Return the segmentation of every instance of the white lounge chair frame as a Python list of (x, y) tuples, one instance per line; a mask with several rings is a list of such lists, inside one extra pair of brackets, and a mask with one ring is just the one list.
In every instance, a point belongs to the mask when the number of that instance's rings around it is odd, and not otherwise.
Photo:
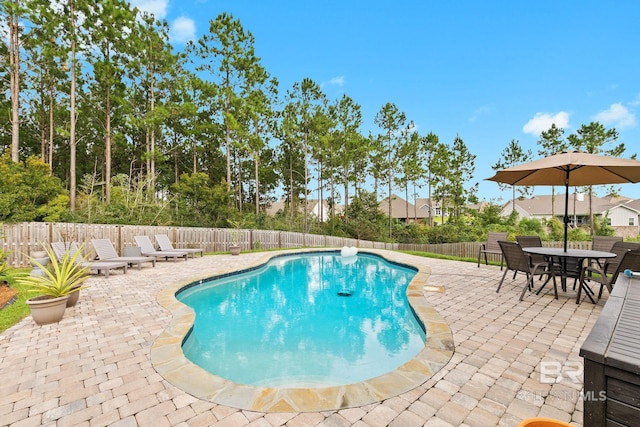
[(98, 257), (101, 261), (123, 261), (131, 265), (137, 265), (138, 269), (141, 269), (142, 263), (151, 262), (154, 268), (156, 263), (156, 258), (152, 256), (128, 257), (124, 257), (118, 256), (117, 252), (111, 241), (108, 239), (92, 239), (91, 242), (95, 250)]
[(192, 258), (195, 258), (195, 255), (199, 253), (202, 257), (204, 254), (204, 249), (200, 248), (177, 248), (179, 249), (174, 248), (168, 236), (163, 234), (155, 235), (155, 237), (161, 251), (185, 251), (189, 254), (191, 254)]
[(134, 239), (141, 250), (142, 255), (148, 256), (152, 256), (164, 258), (167, 260), (171, 257), (175, 262), (179, 258), (184, 258), (186, 261), (188, 254), (186, 251), (175, 250), (171, 251), (158, 251), (154, 246), (149, 237), (145, 235), (146, 236), (134, 236)]
[[(76, 263), (87, 269), (97, 271), (98, 274), (104, 273), (105, 278), (109, 278), (110, 270), (122, 268), (124, 274), (126, 274), (128, 265), (127, 262), (121, 261), (103, 261), (99, 260), (95, 261), (85, 261), (77, 260)], [(58, 260), (61, 261), (66, 253), (74, 254), (79, 248), (76, 242), (52, 242), (51, 246)]]

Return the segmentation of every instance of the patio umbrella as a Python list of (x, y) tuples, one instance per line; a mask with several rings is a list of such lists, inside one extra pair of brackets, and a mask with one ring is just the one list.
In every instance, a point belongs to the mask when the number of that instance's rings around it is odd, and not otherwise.
[(502, 170), (497, 171), (495, 175), (487, 180), (514, 185), (530, 186), (541, 185), (565, 185), (565, 198), (564, 227), (564, 250), (567, 251), (567, 235), (569, 219), (568, 212), (568, 206), (569, 186), (582, 186), (629, 183), (640, 183), (640, 161), (628, 159), (603, 156), (576, 151), (571, 152), (560, 152), (550, 156)]

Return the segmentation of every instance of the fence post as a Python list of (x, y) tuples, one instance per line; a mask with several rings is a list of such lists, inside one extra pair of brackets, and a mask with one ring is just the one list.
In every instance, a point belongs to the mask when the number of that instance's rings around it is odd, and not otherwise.
[(118, 248), (118, 253), (122, 254), (123, 243), (122, 238), (122, 227), (121, 225), (117, 225), (117, 229), (118, 233), (117, 232), (118, 238), (117, 246)]

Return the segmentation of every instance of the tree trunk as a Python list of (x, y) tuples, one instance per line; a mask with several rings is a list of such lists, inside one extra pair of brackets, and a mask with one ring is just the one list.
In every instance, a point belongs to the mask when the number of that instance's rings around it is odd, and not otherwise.
[[(149, 181), (149, 186), (152, 198), (152, 200), (156, 201), (155, 192), (155, 125), (152, 120), (151, 126), (150, 141), (150, 158)], [(151, 69), (150, 82), (150, 110), (152, 118), (154, 113), (155, 105), (154, 74), (153, 67), (152, 65)]]
[(48, 157), (47, 163), (51, 166), (51, 173), (53, 173), (53, 154), (54, 132), (54, 116), (53, 112), (54, 108), (54, 89), (53, 82), (51, 82), (50, 90), (49, 103), (49, 126), (48, 145), (48, 149), (47, 153)]
[[(257, 217), (260, 212), (260, 189), (259, 168), (260, 156), (259, 150), (254, 151), (254, 163), (255, 185), (255, 211)], [(257, 139), (259, 136), (259, 127), (257, 121), (254, 121), (254, 135)]]
[(110, 204), (111, 188), (110, 190), (111, 174), (111, 132), (110, 109), (111, 106), (110, 101), (110, 88), (107, 84), (106, 92), (105, 107), (105, 131), (106, 135), (105, 140), (105, 201), (108, 206)]
[(10, 64), (10, 82), (11, 104), (11, 121), (12, 129), (11, 158), (13, 162), (19, 162), (19, 132), (20, 128), (19, 113), (19, 95), (20, 59), (19, 28), (19, 19), (17, 10), (19, 6), (19, 0), (12, 0), (15, 9), (9, 12), (9, 24), (10, 46), (9, 50)]
[(70, 208), (71, 212), (75, 212), (76, 200), (76, 118), (76, 109), (75, 105), (76, 97), (76, 58), (75, 23), (74, 0), (70, 0), (70, 7), (71, 43), (71, 71), (70, 94), (70, 126), (69, 135), (70, 157)]

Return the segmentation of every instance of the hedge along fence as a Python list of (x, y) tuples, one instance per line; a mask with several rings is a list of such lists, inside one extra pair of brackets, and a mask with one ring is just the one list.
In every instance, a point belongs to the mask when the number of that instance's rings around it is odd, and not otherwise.
[(256, 249), (289, 249), (307, 247), (334, 247), (353, 246), (363, 248), (398, 249), (398, 244), (365, 241), (356, 239), (282, 231), (216, 228), (98, 224), (54, 223), (30, 222), (29, 223), (3, 224), (0, 228), (0, 245), (5, 252), (9, 252), (8, 265), (15, 267), (28, 267), (28, 258), (32, 252), (42, 250), (42, 244), (60, 241), (73, 241), (85, 244), (84, 249), (85, 255), (92, 256), (93, 249), (90, 239), (102, 238), (109, 239), (121, 255), (123, 248), (137, 246), (133, 236), (146, 235), (155, 243), (155, 234), (166, 234), (175, 248), (203, 248), (205, 252), (220, 252), (228, 250), (229, 245), (236, 240), (243, 250)]

